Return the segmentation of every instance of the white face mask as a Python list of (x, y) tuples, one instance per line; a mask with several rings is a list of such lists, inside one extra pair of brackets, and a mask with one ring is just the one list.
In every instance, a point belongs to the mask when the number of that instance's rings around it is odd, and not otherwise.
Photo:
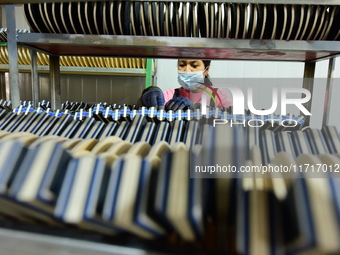
[(178, 71), (178, 81), (181, 86), (185, 89), (190, 90), (194, 90), (198, 88), (203, 82), (204, 84), (204, 76), (203, 74), (205, 70), (201, 71), (192, 72), (188, 71)]

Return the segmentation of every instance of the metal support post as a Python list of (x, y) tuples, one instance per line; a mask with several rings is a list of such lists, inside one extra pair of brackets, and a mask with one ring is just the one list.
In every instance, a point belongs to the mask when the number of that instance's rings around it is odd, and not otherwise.
[[(308, 89), (306, 90), (310, 91), (311, 95), (313, 95), (314, 80), (315, 68), (316, 63), (314, 62), (306, 62), (305, 65), (304, 71), (303, 88)], [(312, 97), (308, 102), (304, 104), (304, 106), (310, 113), (311, 111), (312, 101)], [(310, 116), (305, 116), (305, 125), (307, 125), (307, 127), (310, 123)], [(300, 110), (300, 114), (303, 115), (303, 114)]]
[(18, 78), (18, 63), (17, 42), (16, 38), (17, 34), (16, 30), (15, 13), (15, 5), (11, 4), (6, 6), (6, 19), (8, 32), (7, 35), (8, 46), (9, 68), (9, 74), (10, 92), (10, 96), (12, 103), (12, 107), (15, 108), (20, 105), (20, 94)]
[(0, 75), (0, 99), (2, 99), (6, 100), (6, 81), (5, 72), (1, 72)]
[(59, 108), (61, 104), (61, 100), (60, 79), (60, 73), (59, 56), (54, 56), (50, 55), (49, 59), (50, 69), (50, 79), (51, 99), (51, 106), (52, 110), (55, 110)]
[(33, 107), (37, 108), (39, 103), (39, 79), (38, 75), (37, 58), (37, 51), (33, 50), (31, 50), (31, 72), (32, 90), (32, 95)]
[(328, 69), (327, 82), (326, 87), (324, 104), (323, 115), (323, 119), (322, 124), (323, 126), (329, 124), (329, 120), (331, 101), (332, 89), (333, 85), (333, 81), (335, 65), (335, 58), (330, 58), (329, 61)]

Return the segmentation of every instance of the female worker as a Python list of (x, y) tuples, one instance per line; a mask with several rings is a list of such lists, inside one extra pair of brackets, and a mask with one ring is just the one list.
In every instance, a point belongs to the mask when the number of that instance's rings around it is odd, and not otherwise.
[(203, 93), (206, 93), (207, 102), (207, 106), (216, 107), (224, 107), (226, 108), (232, 105), (232, 98), (230, 94), (227, 90), (223, 89), (214, 88), (209, 80), (210, 60), (188, 60), (180, 59), (178, 62), (178, 81), (181, 87), (176, 89), (172, 88), (163, 92), (159, 87), (152, 86), (144, 90), (140, 99), (138, 105), (149, 107), (155, 107), (159, 109), (165, 108), (167, 110), (174, 110), (172, 111), (180, 110), (191, 107), (196, 104), (201, 102)]

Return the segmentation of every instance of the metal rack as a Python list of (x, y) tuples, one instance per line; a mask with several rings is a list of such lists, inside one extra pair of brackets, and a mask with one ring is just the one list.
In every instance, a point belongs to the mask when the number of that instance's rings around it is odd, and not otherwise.
[[(15, 63), (17, 44), (32, 49), (32, 76), (33, 92), (37, 87), (37, 78), (36, 51), (40, 51), (50, 55), (50, 68), (52, 95), (51, 100), (54, 110), (60, 103), (60, 80), (59, 55), (82, 56), (106, 56), (156, 58), (176, 58), (242, 60), (289, 61), (305, 62), (304, 78), (314, 78), (315, 62), (330, 58), (323, 120), (323, 124), (327, 123), (329, 116), (330, 97), (332, 89), (332, 79), (334, 64), (334, 58), (340, 54), (340, 41), (300, 41), (266, 40), (226, 39), (202, 38), (174, 37), (124, 36), (100, 35), (51, 34), (29, 33), (15, 35), (14, 5), (6, 5), (7, 23), (10, 24), (8, 36), (9, 43), (8, 48), (11, 61), (9, 66), (12, 101), (14, 105), (18, 105), (20, 97), (16, 78), (18, 67)], [(300, 0), (296, 1), (263, 0), (259, 1), (234, 0), (230, 2), (246, 2), (287, 4), (291, 3), (298, 4), (325, 4), (340, 5), (340, 1), (331, 0), (321, 2)], [(303, 87), (313, 93), (313, 79), (304, 79)], [(304, 106), (310, 111), (312, 100)], [(306, 116), (306, 123), (309, 124), (309, 116)], [(18, 0), (18, 4), (27, 2)], [(32, 100), (38, 102), (36, 97)], [(0, 4), (6, 2), (0, 0)], [(147, 80), (151, 74), (147, 74)]]
[[(124, 75), (145, 76), (147, 71), (148, 70), (142, 68), (138, 69), (132, 68), (118, 68), (96, 67), (89, 67), (67, 66), (61, 66), (60, 68), (60, 72), (63, 73), (84, 73), (88, 74), (105, 75)], [(31, 67), (27, 65), (18, 65), (18, 68), (20, 72), (29, 72), (31, 71)], [(49, 73), (50, 69), (49, 66), (38, 66), (38, 72), (40, 72)], [(0, 71), (4, 72), (9, 70), (9, 65), (7, 64), (0, 64)]]
[[(332, 80), (336, 57), (340, 55), (340, 41), (296, 41), (262, 40), (216, 39), (209, 38), (163, 37), (121, 36), (99, 35), (40, 34), (36, 33), (15, 35), (14, 5), (6, 5), (6, 12), (8, 27), (8, 41), (9, 45), (11, 97), (14, 106), (19, 104), (20, 97), (17, 78), (18, 72), (16, 49), (18, 44), (32, 49), (32, 91), (38, 92), (37, 76), (38, 72), (36, 50), (50, 54), (50, 67), (52, 100), (52, 107), (56, 108), (60, 103), (60, 76), (59, 55), (70, 55), (109, 56), (153, 58), (223, 59), (227, 60), (278, 61), (296, 61), (305, 63), (304, 72), (304, 78), (314, 78), (315, 66), (317, 61), (329, 59), (329, 63), (323, 120), (323, 124), (327, 124), (329, 116), (330, 98), (332, 91)], [(232, 0), (228, 2), (248, 3), (289, 4), (323, 4), (340, 5), (340, 0), (317, 1), (313, 0)], [(18, 241), (24, 240), (28, 242), (32, 240), (30, 235), (15, 234), (3, 229), (0, 233), (5, 244), (11, 238), (20, 237)], [(55, 238), (47, 241), (49, 247), (56, 245), (57, 251), (61, 246), (78, 248), (78, 242), (66, 242), (62, 239)], [(96, 254), (148, 254), (144, 250), (132, 250), (121, 252), (111, 245), (109, 250), (102, 253), (97, 252)], [(14, 1), (0, 1), (0, 4), (40, 3), (40, 0), (16, 0)], [(313, 79), (304, 79), (303, 87), (313, 93)], [(311, 99), (305, 107), (310, 111), (312, 103)], [(38, 102), (38, 95), (35, 93), (34, 101)], [(33, 242), (31, 246), (41, 245)], [(309, 124), (309, 118), (306, 118), (306, 123)], [(10, 238), (3, 239), (6, 235)], [(48, 0), (47, 2), (55, 2), (52, 0)], [(207, 2), (201, 0), (197, 2)], [(101, 245), (102, 249), (107, 249)]]
[[(227, 2), (232, 3), (253, 3), (274, 4), (305, 4), (309, 5), (313, 4), (324, 5), (340, 5), (339, 1), (337, 0), (325, 0), (321, 1), (315, 0), (230, 0)], [(47, 0), (43, 1), (39, 0), (0, 0), (0, 4), (14, 4), (35, 3), (39, 3), (44, 2), (48, 3), (59, 2), (79, 2), (79, 0), (57, 0), (59, 1), (51, 0)], [(205, 0), (197, 0), (194, 2), (208, 2)], [(171, 0), (173, 2), (181, 2), (181, 0)], [(141, 1), (139, 0), (131, 0), (134, 1)], [(220, 1), (216, 1), (219, 2), (223, 2), (222, 0)], [(165, 2), (170, 0), (164, 0)], [(96, 1), (101, 1), (99, 0), (93, 0)]]
[[(19, 34), (17, 40), (18, 44), (35, 50), (54, 55), (51, 59), (51, 66), (59, 67), (59, 55), (65, 55), (114, 56), (128, 57), (135, 56), (146, 58), (176, 58), (199, 59), (257, 60), (272, 61), (296, 61), (305, 63), (305, 67), (304, 78), (314, 78), (315, 62), (326, 59), (330, 59), (329, 69), (332, 69), (334, 65), (334, 58), (340, 54), (340, 42), (336, 41), (297, 41), (263, 40), (225, 39), (203, 38), (171, 37), (118, 36), (102, 35), (81, 35), (59, 34), (32, 34)], [(323, 124), (327, 124), (328, 118), (332, 82), (331, 81), (333, 72), (329, 71), (326, 94), (325, 99), (327, 103), (324, 110), (324, 120)], [(305, 79), (303, 87), (313, 92), (313, 79)], [(56, 97), (52, 97), (52, 105), (56, 107), (60, 103)], [(305, 107), (310, 111), (312, 101), (310, 101)], [(54, 69), (50, 68), (52, 72), (59, 73), (58, 68)], [(306, 123), (309, 123), (309, 116), (307, 116)]]
[[(146, 68), (137, 70), (138, 69), (108, 68), (87, 68), (81, 67), (77, 68), (69, 67), (60, 67), (60, 55), (76, 56), (74, 53), (63, 54), (53, 53), (49, 51), (39, 50), (49, 55), (50, 55), (49, 62), (49, 67), (38, 67), (37, 62), (37, 52), (38, 48), (30, 47), (24, 44), (22, 45), (31, 49), (31, 62), (32, 84), (33, 97), (34, 107), (38, 107), (39, 97), (38, 71), (45, 70), (48, 68), (50, 75), (51, 99), (51, 105), (53, 109), (57, 109), (61, 105), (60, 92), (60, 72), (82, 72), (102, 74), (105, 73), (115, 73), (137, 75), (141, 75), (145, 76), (145, 87), (152, 85), (152, 78), (155, 74), (154, 66), (155, 66), (153, 59), (146, 59)], [(19, 37), (21, 34), (16, 34), (15, 12), (14, 5), (6, 5), (6, 19), (8, 26), (8, 44), (7, 42), (8, 51), (9, 65), (0, 67), (1, 68), (9, 70), (9, 81), (12, 106), (17, 107), (20, 103), (20, 95), (18, 79), (19, 70), (27, 69), (27, 67), (19, 66), (18, 63), (18, 58), (17, 47), (21, 44)], [(32, 38), (35, 38), (38, 34), (32, 32)], [(92, 54), (85, 53), (81, 56), (88, 56)], [(93, 55), (94, 56), (109, 56), (104, 54), (98, 55)]]

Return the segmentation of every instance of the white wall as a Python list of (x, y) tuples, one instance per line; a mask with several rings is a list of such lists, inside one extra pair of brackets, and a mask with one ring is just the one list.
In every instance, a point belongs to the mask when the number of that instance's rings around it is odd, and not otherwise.
[[(24, 16), (24, 13), (22, 5), (16, 5), (15, 8), (15, 15), (16, 27), (19, 29), (29, 29), (29, 27), (26, 20)], [(6, 18), (5, 6), (0, 6), (1, 10), (1, 18), (2, 16), (1, 22), (1, 26), (3, 27), (7, 27)]]
[[(215, 60), (211, 62), (210, 75), (212, 79), (219, 78), (225, 78), (227, 83), (232, 82), (242, 89), (246, 96), (246, 88), (252, 86), (254, 93), (254, 106), (261, 109), (270, 107), (272, 102), (272, 87), (302, 87), (302, 80), (304, 69), (304, 63), (296, 62), (276, 62), (254, 61), (225, 61)], [(324, 60), (316, 64), (314, 91), (312, 97), (311, 121), (310, 126), (314, 128), (321, 128), (323, 112), (324, 98), (326, 86), (326, 80), (328, 68), (328, 60)], [(159, 59), (157, 66), (157, 78), (156, 85), (160, 87), (164, 90), (174, 87), (178, 87), (177, 76), (177, 60), (169, 60)], [(340, 94), (340, 63), (335, 65), (335, 72), (333, 86), (330, 116), (330, 125), (335, 125), (340, 131), (340, 119), (337, 112), (340, 107), (340, 100), (335, 96)], [(288, 106), (287, 111), (299, 116), (299, 110), (294, 106)], [(278, 106), (276, 113), (281, 112)]]

